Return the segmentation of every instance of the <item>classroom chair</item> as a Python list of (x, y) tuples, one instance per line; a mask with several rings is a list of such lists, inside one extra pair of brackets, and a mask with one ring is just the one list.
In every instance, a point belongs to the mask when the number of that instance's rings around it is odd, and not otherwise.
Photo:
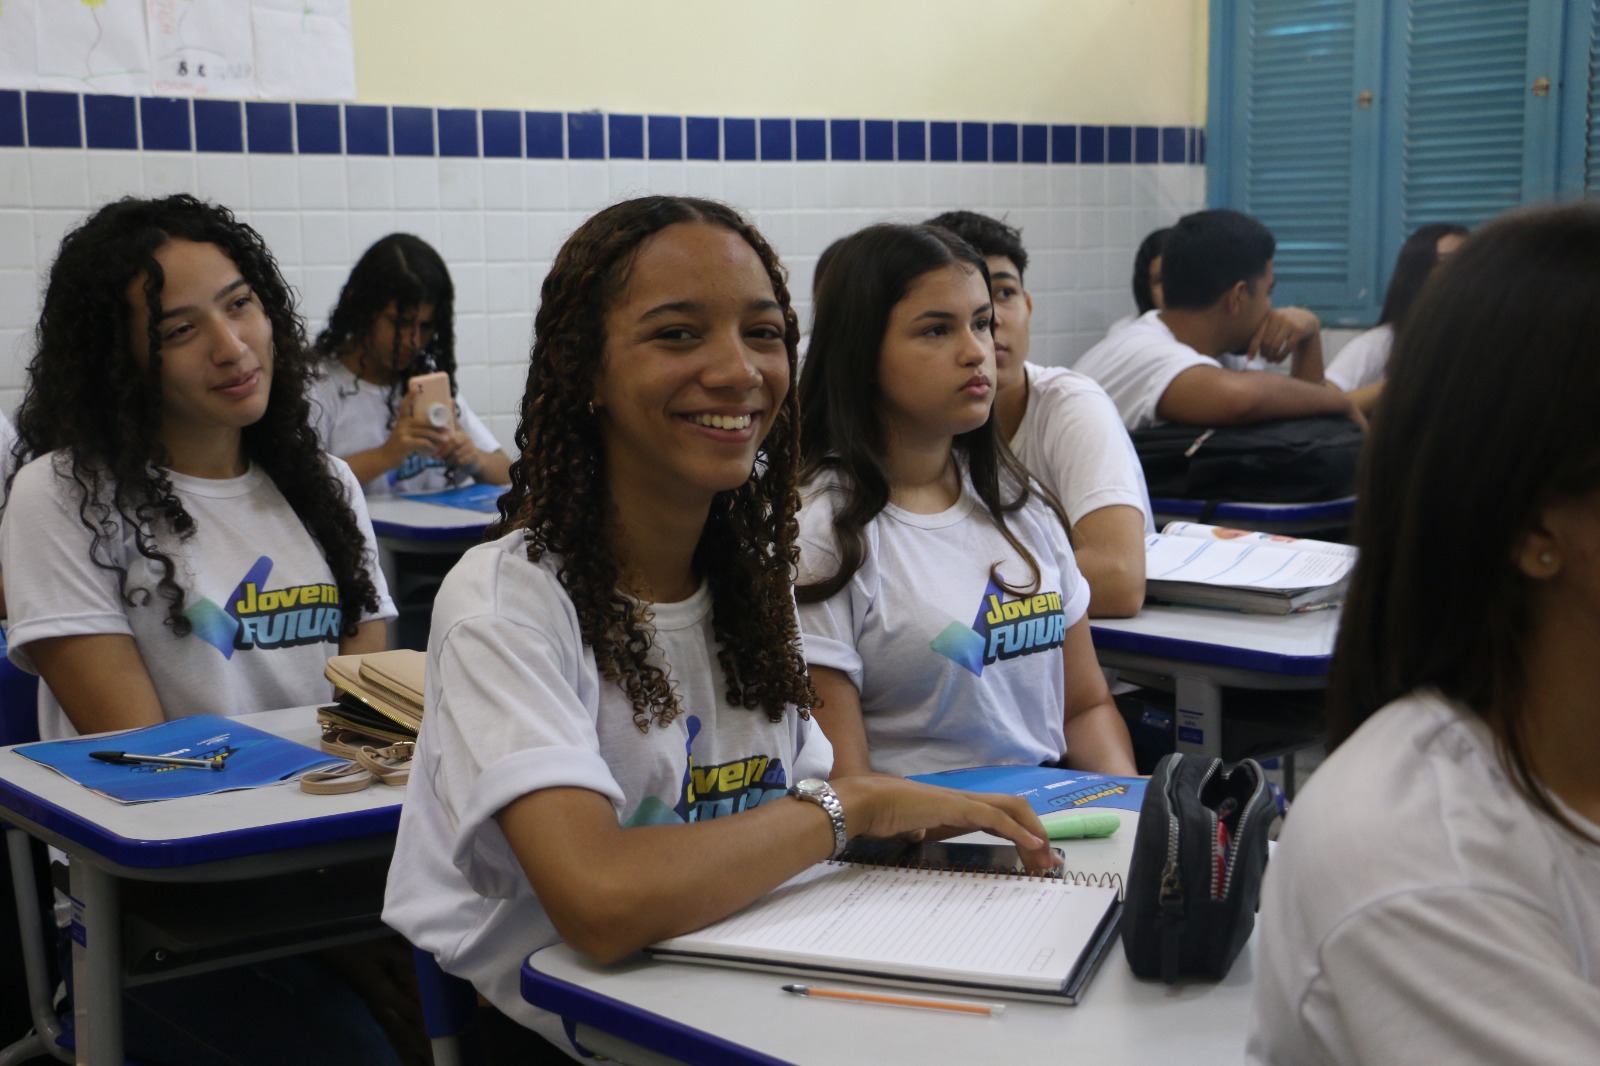
[[(43, 852), (27, 834), (13, 826), (4, 825), (11, 881), (20, 940), (20, 953), (33, 1032), (0, 1050), (0, 1066), (11, 1066), (47, 1054), (66, 1063), (74, 1060), (69, 1033), (64, 1044), (64, 1027), (54, 1008), (47, 934), (44, 923), (45, 908), (43, 891), (37, 873), (36, 852)], [(6, 660), (0, 643), (0, 744), (9, 745), (37, 741), (37, 678)]]
[(444, 972), (432, 954), (413, 946), (413, 954), (426, 1032), (429, 1037), (435, 1066), (463, 1066), (466, 1061), (460, 1037), (475, 1017), (478, 1004), (476, 992), (470, 982)]

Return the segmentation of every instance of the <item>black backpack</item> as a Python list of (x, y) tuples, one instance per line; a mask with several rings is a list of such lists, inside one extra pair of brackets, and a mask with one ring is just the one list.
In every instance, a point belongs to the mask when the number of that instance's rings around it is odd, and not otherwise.
[(1364, 433), (1355, 422), (1340, 416), (1315, 416), (1267, 421), (1248, 425), (1209, 428), (1172, 424), (1135, 431), (1131, 435), (1152, 497), (1229, 502), (1276, 503), (1306, 503), (1352, 496)]

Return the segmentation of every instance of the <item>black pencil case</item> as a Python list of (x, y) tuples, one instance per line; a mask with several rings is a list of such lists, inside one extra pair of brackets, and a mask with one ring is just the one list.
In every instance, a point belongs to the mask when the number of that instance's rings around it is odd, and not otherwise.
[(1142, 805), (1126, 887), (1123, 942), (1128, 964), (1137, 976), (1173, 983), (1181, 974), (1223, 978), (1252, 932), (1267, 855), (1268, 830), (1276, 809), (1260, 765), (1248, 758), (1228, 769), (1221, 760), (1177, 753), (1164, 756), (1155, 768)]

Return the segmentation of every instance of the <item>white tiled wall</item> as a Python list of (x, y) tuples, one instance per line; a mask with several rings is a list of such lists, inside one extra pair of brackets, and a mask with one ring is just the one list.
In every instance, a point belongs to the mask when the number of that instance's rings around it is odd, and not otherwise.
[(0, 151), (0, 405), (9, 415), (20, 400), (41, 284), (64, 229), (111, 197), (189, 191), (226, 203), (261, 231), (297, 290), (314, 338), (355, 258), (375, 239), (397, 230), (414, 232), (442, 250), (457, 284), (457, 345), (462, 388), (502, 441), (510, 444), (540, 282), (563, 238), (594, 209), (626, 196), (648, 192), (699, 194), (729, 201), (749, 212), (788, 265), (803, 329), (809, 320), (810, 279), (816, 256), (832, 240), (876, 220), (919, 221), (944, 209), (967, 208), (1004, 217), (1021, 227), (1032, 261), (1026, 282), (1035, 299), (1033, 354), (1039, 362), (1069, 364), (1101, 336), (1109, 323), (1133, 309), (1128, 280), (1134, 250), (1144, 234), (1204, 205), (1204, 167), (1190, 164), (1029, 164), (1009, 163), (621, 161), (330, 156), (3, 147)]

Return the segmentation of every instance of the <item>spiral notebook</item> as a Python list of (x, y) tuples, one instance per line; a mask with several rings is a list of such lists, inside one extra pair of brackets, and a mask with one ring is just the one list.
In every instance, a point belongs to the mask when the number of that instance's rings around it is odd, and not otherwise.
[(815, 865), (736, 914), (696, 932), (663, 940), (645, 950), (658, 958), (965, 993), (1075, 1005), (1118, 931), (1121, 912), (1118, 889), (1094, 876), (1035, 876), (1008, 869), (883, 865), (835, 860)]

